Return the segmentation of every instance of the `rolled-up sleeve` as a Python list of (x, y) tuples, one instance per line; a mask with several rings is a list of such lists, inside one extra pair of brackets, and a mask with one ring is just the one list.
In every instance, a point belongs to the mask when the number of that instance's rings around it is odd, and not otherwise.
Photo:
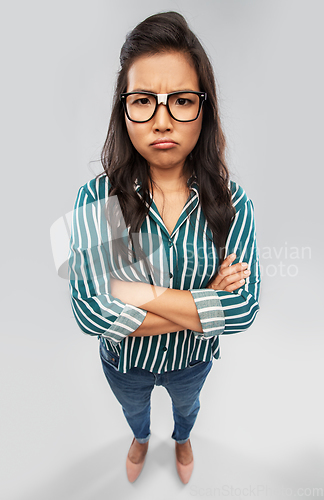
[(237, 212), (231, 225), (226, 243), (226, 256), (232, 253), (236, 253), (236, 258), (233, 264), (240, 262), (247, 262), (251, 274), (246, 278), (243, 286), (232, 292), (211, 289), (191, 290), (197, 309), (202, 327), (204, 333), (194, 332), (196, 337), (207, 340), (214, 335), (238, 333), (243, 331), (251, 326), (259, 310), (260, 276), (260, 269), (254, 218), (254, 208), (251, 199), (246, 199)]
[(141, 325), (146, 316), (147, 312), (132, 305), (126, 304), (111, 295), (110, 290), (110, 271), (107, 256), (109, 249), (109, 242), (103, 241), (100, 232), (102, 221), (98, 216), (98, 212), (102, 205), (99, 200), (94, 198), (92, 193), (84, 185), (78, 192), (72, 218), (71, 235), (69, 261), (69, 277), (72, 309), (77, 323), (85, 334), (107, 337), (112, 343), (119, 343)]
[(221, 301), (212, 289), (197, 289), (195, 290), (190, 290), (194, 300), (202, 327), (203, 332), (194, 332), (196, 337), (201, 340), (207, 340), (213, 336), (223, 333), (225, 325), (225, 318)]

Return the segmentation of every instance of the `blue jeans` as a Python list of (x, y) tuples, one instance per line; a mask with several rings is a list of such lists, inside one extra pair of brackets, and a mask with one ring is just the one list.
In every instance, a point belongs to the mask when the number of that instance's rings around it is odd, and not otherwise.
[(208, 374), (212, 366), (212, 361), (207, 362), (197, 361), (192, 362), (187, 368), (158, 374), (136, 367), (125, 373), (117, 371), (118, 361), (118, 356), (107, 350), (104, 344), (100, 341), (100, 356), (104, 372), (112, 391), (122, 407), (124, 415), (138, 442), (145, 443), (150, 439), (150, 425), (151, 393), (155, 385), (161, 385), (165, 387), (171, 397), (174, 422), (174, 427), (172, 438), (180, 444), (187, 441), (196, 419), (200, 408), (199, 395)]

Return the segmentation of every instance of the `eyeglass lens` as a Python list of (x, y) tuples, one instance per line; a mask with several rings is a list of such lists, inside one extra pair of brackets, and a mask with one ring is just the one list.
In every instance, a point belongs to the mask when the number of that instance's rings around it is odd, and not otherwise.
[[(176, 120), (184, 121), (188, 121), (196, 119), (199, 110), (200, 100), (198, 95), (187, 92), (182, 93), (170, 94), (168, 99), (168, 103), (171, 113)], [(153, 116), (157, 103), (155, 97), (150, 95), (137, 93), (139, 94), (132, 94), (127, 96), (126, 103), (127, 111), (130, 119), (136, 121), (147, 121)]]

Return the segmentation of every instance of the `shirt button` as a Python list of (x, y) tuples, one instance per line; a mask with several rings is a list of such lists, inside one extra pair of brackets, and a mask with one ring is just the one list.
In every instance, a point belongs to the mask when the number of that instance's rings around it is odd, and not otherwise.
[(168, 243), (169, 247), (172, 247), (173, 245), (173, 241), (171, 240), (170, 239)]
[(173, 275), (170, 271), (169, 276), (171, 278), (173, 278)]
[(167, 351), (167, 347), (163, 347), (163, 351), (166, 352)]

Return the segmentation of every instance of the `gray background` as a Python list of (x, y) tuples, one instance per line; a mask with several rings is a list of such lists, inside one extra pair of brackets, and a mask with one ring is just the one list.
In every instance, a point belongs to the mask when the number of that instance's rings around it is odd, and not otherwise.
[[(319, 219), (323, 178), (323, 1), (310, 0), (212, 0), (145, 1), (61, 0), (46, 2), (33, 0), (8, 3), (1, 17), (1, 36), (2, 208), (1, 373), (1, 498), (7, 500), (100, 500), (110, 498), (127, 499), (220, 498), (257, 497), (288, 498), (290, 493), (301, 498), (315, 498), (313, 487), (324, 487), (323, 384), (322, 268), (319, 264), (324, 225)], [(213, 63), (218, 85), (222, 119), (229, 146), (228, 160), (233, 179), (240, 183), (254, 202), (263, 278), (259, 315), (249, 331), (221, 339), (222, 359), (215, 363), (202, 394), (202, 409), (191, 437), (196, 463), (191, 482), (184, 487), (177, 478), (174, 461), (171, 407), (167, 394), (160, 386), (154, 390), (152, 401), (152, 437), (147, 461), (141, 476), (133, 486), (126, 481), (125, 460), (132, 435), (103, 375), (98, 356), (98, 340), (81, 334), (71, 313), (67, 281), (56, 276), (49, 235), (51, 225), (72, 207), (79, 187), (100, 171), (99, 155), (106, 133), (120, 48), (126, 33), (147, 16), (162, 10), (177, 10), (185, 15), (195, 33), (201, 38)]]

